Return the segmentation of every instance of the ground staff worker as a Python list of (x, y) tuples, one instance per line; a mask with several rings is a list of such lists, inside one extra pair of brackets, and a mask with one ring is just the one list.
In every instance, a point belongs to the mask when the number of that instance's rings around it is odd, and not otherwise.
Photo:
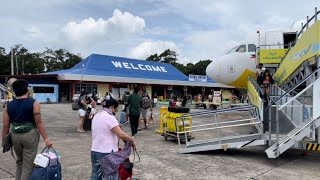
[(31, 174), (34, 166), (34, 160), (36, 156), (39, 142), (39, 132), (42, 137), (46, 145), (50, 147), (53, 145), (49, 140), (46, 132), (44, 123), (41, 118), (40, 110), (40, 106), (39, 102), (35, 101), (34, 99), (28, 98), (28, 85), (27, 81), (23, 80), (16, 80), (12, 85), (14, 91), (17, 98), (12, 101), (8, 103), (7, 107), (3, 110), (3, 123), (2, 140), (2, 144), (4, 143), (5, 137), (9, 132), (10, 124), (12, 125), (11, 130), (12, 131), (11, 136), (14, 149), (16, 156), (16, 180), (27, 180)]
[(129, 96), (128, 100), (129, 108), (129, 112), (130, 122), (131, 126), (132, 136), (135, 136), (136, 133), (137, 135), (139, 122), (140, 115), (140, 111), (142, 99), (140, 95), (138, 94), (139, 90), (139, 88), (138, 87), (134, 87), (134, 92)]

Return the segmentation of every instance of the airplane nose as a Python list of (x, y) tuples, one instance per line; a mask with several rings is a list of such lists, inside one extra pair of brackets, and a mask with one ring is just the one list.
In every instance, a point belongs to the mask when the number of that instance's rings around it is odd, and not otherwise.
[(216, 61), (211, 62), (208, 66), (207, 65), (206, 72), (207, 76), (211, 79), (217, 82), (220, 82), (220, 70), (219, 63)]

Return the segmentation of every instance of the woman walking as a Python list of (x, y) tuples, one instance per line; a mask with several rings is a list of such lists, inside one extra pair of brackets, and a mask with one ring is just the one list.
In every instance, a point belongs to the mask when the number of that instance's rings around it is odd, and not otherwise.
[(11, 124), (11, 136), (14, 149), (16, 156), (16, 173), (15, 180), (27, 180), (31, 174), (34, 166), (33, 162), (36, 156), (39, 142), (39, 132), (42, 137), (46, 145), (51, 148), (52, 144), (49, 140), (45, 129), (45, 125), (41, 118), (40, 103), (28, 97), (28, 85), (27, 81), (23, 80), (17, 80), (12, 84), (13, 90), (17, 98), (12, 101), (8, 103), (7, 107), (3, 110), (3, 124), (2, 139), (2, 143), (4, 143), (5, 137), (9, 132), (10, 126)]
[[(130, 142), (135, 148), (134, 139), (122, 131), (117, 120), (114, 115), (117, 111), (118, 106), (118, 102), (113, 99), (105, 100), (102, 102), (103, 110), (99, 111), (94, 117), (92, 121), (92, 140), (91, 155), (92, 171), (91, 180), (101, 180), (102, 178), (98, 172), (100, 168), (100, 164), (97, 164), (99, 160), (108, 154), (112, 152), (117, 152), (119, 148), (118, 143), (119, 145), (119, 139)], [(106, 176), (106, 180), (118, 180), (118, 173), (115, 174), (107, 177)]]

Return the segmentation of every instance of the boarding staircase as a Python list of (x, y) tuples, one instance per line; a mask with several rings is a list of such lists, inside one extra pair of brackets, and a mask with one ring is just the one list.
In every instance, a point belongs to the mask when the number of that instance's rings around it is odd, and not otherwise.
[[(277, 86), (272, 86), (270, 96), (266, 97), (261, 89), (252, 77), (249, 77), (248, 86), (248, 95), (252, 106), (217, 110), (212, 112), (214, 119), (211, 124), (205, 124), (191, 127), (191, 129), (185, 130), (181, 133), (185, 135), (186, 141), (185, 147), (180, 149), (180, 153), (187, 153), (203, 151), (233, 148), (240, 148), (249, 146), (262, 145), (268, 144), (269, 146), (265, 151), (269, 158), (277, 158), (284, 152), (290, 148), (305, 148), (306, 143), (317, 140), (320, 144), (320, 103), (319, 105), (320, 97), (316, 92), (320, 92), (320, 80), (319, 76), (320, 62), (319, 64), (320, 50), (319, 44), (320, 39), (320, 35), (316, 34), (320, 29), (320, 21), (317, 21), (317, 15), (320, 14), (316, 9), (315, 15), (311, 19), (307, 18), (307, 23), (303, 26), (301, 31), (297, 35), (297, 39), (288, 50), (276, 68), (275, 78), (278, 83)], [(243, 110), (252, 112), (252, 118), (247, 118), (234, 120), (229, 123), (220, 121), (218, 114), (222, 112), (226, 113)], [(235, 134), (222, 137), (221, 132), (222, 129), (242, 126), (253, 125), (257, 131), (248, 134), (242, 135)], [(207, 138), (203, 140), (197, 140), (187, 141), (187, 134), (191, 133), (214, 130), (218, 133), (216, 138)], [(193, 113), (189, 115), (192, 117), (203, 116), (203, 113)], [(310, 53), (305, 49), (305, 44), (313, 47)], [(313, 19), (315, 20), (314, 24), (308, 29)], [(265, 103), (263, 98), (268, 98), (268, 103)], [(294, 63), (292, 58), (296, 58)], [(319, 134), (317, 139), (316, 132)]]
[[(307, 23), (303, 26), (293, 47), (287, 51), (280, 64), (274, 76), (278, 84), (271, 87), (271, 93), (266, 112), (269, 116), (264, 120), (268, 119), (269, 125), (268, 132), (268, 141), (270, 146), (265, 152), (269, 158), (276, 158), (291, 147), (304, 149), (305, 143), (315, 141), (317, 128), (318, 128), (318, 135), (320, 132), (320, 113), (314, 110), (320, 108), (316, 103), (320, 101), (320, 97), (316, 93), (320, 88), (320, 79), (318, 79), (319, 63), (319, 57), (320, 53), (314, 46), (312, 50), (302, 49), (305, 48), (305, 44), (314, 45), (314, 40), (309, 38), (312, 36), (319, 37), (315, 33), (319, 32), (320, 24), (317, 20), (318, 11), (316, 9), (316, 14), (309, 20), (307, 17)], [(310, 21), (315, 19), (314, 23), (308, 31)], [(287, 132), (289, 126), (293, 127)], [(315, 63), (318, 68), (314, 67)], [(318, 37), (315, 41), (319, 41)]]

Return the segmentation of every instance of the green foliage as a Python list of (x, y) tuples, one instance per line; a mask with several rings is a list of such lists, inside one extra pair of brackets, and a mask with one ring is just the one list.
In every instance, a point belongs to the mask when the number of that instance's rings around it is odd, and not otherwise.
[[(56, 71), (58, 70), (69, 69), (81, 61), (83, 59), (78, 55), (76, 55), (64, 49), (53, 50), (48, 48), (43, 52), (39, 52), (31, 53), (24, 47), (20, 44), (14, 46), (14, 53), (15, 75), (18, 70), (18, 74), (36, 74), (46, 72)], [(11, 74), (11, 50), (7, 55), (4, 48), (0, 47), (0, 75), (7, 75)], [(15, 63), (17, 58), (17, 64)]]
[(180, 63), (178, 63), (178, 57), (177, 59), (178, 54), (174, 51), (172, 51), (169, 49), (167, 49), (159, 55), (157, 54), (152, 55), (145, 59), (148, 61), (152, 61), (168, 63), (172, 64), (175, 67), (183, 73), (188, 76), (189, 74), (200, 75), (206, 75), (206, 67), (213, 61), (209, 60), (201, 60), (196, 63), (197, 64), (189, 63), (186, 65), (184, 65)]

